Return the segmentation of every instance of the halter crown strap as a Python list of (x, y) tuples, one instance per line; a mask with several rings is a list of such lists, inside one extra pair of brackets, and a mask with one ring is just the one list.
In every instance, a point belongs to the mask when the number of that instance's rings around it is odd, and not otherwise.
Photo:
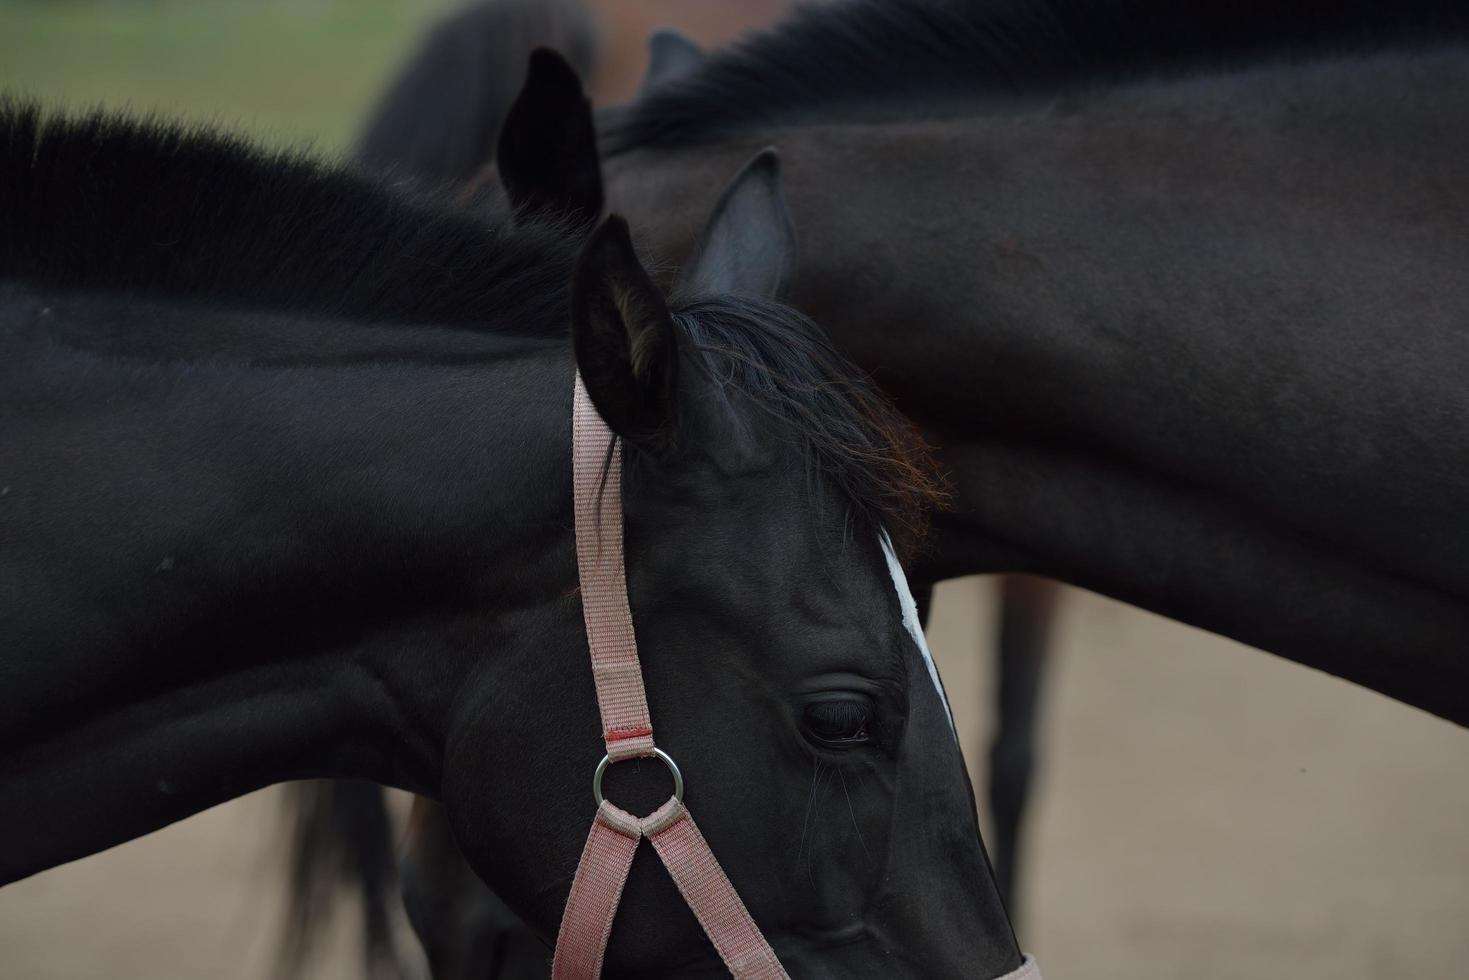
[[(724, 873), (678, 794), (653, 813), (640, 819), (601, 799), (572, 886), (557, 939), (551, 980), (598, 980), (619, 901), (640, 839), (647, 836), (721, 958), (736, 980), (790, 980)], [(573, 396), (573, 474), (575, 534), (584, 617), (607, 754), (610, 761), (653, 756), (655, 747), (627, 594), (624, 565), (620, 445), (595, 410), (578, 373)]]
[(625, 579), (621, 493), (621, 446), (596, 411), (578, 372), (573, 395), (573, 478), (576, 546), (584, 618), (607, 754), (612, 762), (653, 755), (653, 733), (638, 657)]

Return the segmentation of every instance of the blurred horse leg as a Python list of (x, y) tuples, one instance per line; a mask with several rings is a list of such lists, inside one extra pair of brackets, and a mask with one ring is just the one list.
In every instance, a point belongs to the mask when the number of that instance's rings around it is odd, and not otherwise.
[(363, 975), (378, 980), (397, 980), (404, 975), (393, 937), (390, 904), (396, 872), (392, 848), (392, 828), (383, 788), (373, 783), (345, 780), (315, 780), (289, 784), (284, 796), (289, 836), (289, 870), (285, 925), (279, 957), (278, 975), (289, 978), (300, 976), (322, 936), (320, 923), (329, 919), (334, 904), (349, 888), (361, 900)]
[(1036, 764), (1036, 734), (1040, 693), (1048, 660), (1048, 650), (1060, 588), (1056, 582), (1029, 576), (1009, 575), (1001, 579), (1001, 605), (998, 643), (995, 734), (990, 748), (989, 803), (994, 829), (991, 847), (999, 889), (1013, 917), (1016, 913), (1016, 882), (1024, 813)]

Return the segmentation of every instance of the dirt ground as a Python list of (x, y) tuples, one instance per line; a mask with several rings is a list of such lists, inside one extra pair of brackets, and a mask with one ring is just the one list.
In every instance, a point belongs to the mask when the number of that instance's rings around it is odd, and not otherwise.
[[(1325, 676), (1087, 594), (1067, 595), (1046, 731), (1050, 759), (1039, 794), (1020, 935), (1052, 980), (1306, 978), (1341, 980), (1433, 980), (1469, 977), (1469, 733)], [(167, 980), (202, 977), (253, 980), (272, 977), (283, 868), (277, 842), (279, 799), (269, 791), (221, 807), (136, 842), (0, 890), (0, 976), (8, 980)], [(971, 760), (982, 761), (992, 592), (982, 580), (965, 580), (940, 590), (931, 633)], [(333, 949), (308, 974), (322, 980), (356, 977), (352, 931), (339, 921)]]

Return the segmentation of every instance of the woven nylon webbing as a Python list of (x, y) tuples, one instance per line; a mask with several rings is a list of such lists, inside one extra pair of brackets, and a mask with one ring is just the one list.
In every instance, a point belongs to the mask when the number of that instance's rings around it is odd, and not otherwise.
[(608, 821), (599, 810), (584, 848), (558, 933), (553, 962), (552, 980), (598, 980), (613, 921), (641, 834), (635, 826), (630, 833)]
[[(682, 804), (676, 804), (676, 810), (658, 827), (645, 826), (644, 833), (649, 838), (681, 893), (733, 976), (742, 980), (787, 980), (787, 975), (715, 858), (688, 811)], [(645, 822), (652, 826), (660, 814), (656, 813)]]
[[(553, 980), (598, 980), (613, 921), (639, 840), (647, 836), (707, 935), (736, 980), (789, 980), (774, 952), (759, 931), (683, 804), (674, 798), (646, 818), (637, 818), (605, 801), (601, 803), (579, 863), (558, 934), (552, 972)], [(596, 411), (578, 373), (573, 396), (573, 475), (575, 535), (584, 617), (607, 754), (612, 761), (653, 755), (654, 742), (627, 594), (624, 561), (620, 446)]]
[(685, 805), (672, 798), (646, 818), (638, 818), (605, 801), (601, 804), (585, 847), (562, 920), (554, 956), (552, 980), (598, 980), (603, 958), (618, 904), (640, 839), (647, 836), (725, 965), (736, 980), (790, 980), (716, 860)]
[(583, 611), (607, 753), (613, 762), (652, 755), (653, 734), (641, 673), (625, 581), (621, 492), (621, 447), (595, 409), (578, 372), (573, 399), (573, 478), (576, 543)]

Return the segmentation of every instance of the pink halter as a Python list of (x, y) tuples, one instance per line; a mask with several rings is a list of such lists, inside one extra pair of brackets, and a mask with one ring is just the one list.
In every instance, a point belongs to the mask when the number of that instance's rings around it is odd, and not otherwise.
[[(620, 897), (640, 838), (647, 836), (726, 966), (738, 980), (789, 980), (786, 973), (736, 893), (682, 801), (682, 779), (672, 759), (655, 747), (626, 589), (624, 565), (620, 446), (596, 411), (578, 373), (573, 399), (573, 472), (576, 542), (584, 617), (607, 754), (593, 778), (598, 809), (574, 879), (558, 935), (552, 970), (552, 980), (597, 980)], [(600, 797), (601, 777), (608, 763), (657, 755), (675, 776), (675, 796), (647, 817), (637, 818)]]
[[(598, 809), (571, 887), (556, 943), (551, 980), (599, 980), (613, 920), (640, 840), (647, 837), (735, 980), (790, 980), (730, 883), (682, 801), (683, 779), (672, 759), (656, 747), (638, 657), (625, 580), (620, 445), (596, 411), (578, 373), (573, 398), (573, 472), (575, 535), (583, 610), (607, 754), (597, 768), (593, 782)], [(648, 817), (638, 818), (601, 798), (601, 778), (609, 763), (652, 756), (662, 760), (675, 779), (675, 794)], [(1021, 967), (1001, 980), (1041, 980), (1033, 960), (1027, 956)]]

